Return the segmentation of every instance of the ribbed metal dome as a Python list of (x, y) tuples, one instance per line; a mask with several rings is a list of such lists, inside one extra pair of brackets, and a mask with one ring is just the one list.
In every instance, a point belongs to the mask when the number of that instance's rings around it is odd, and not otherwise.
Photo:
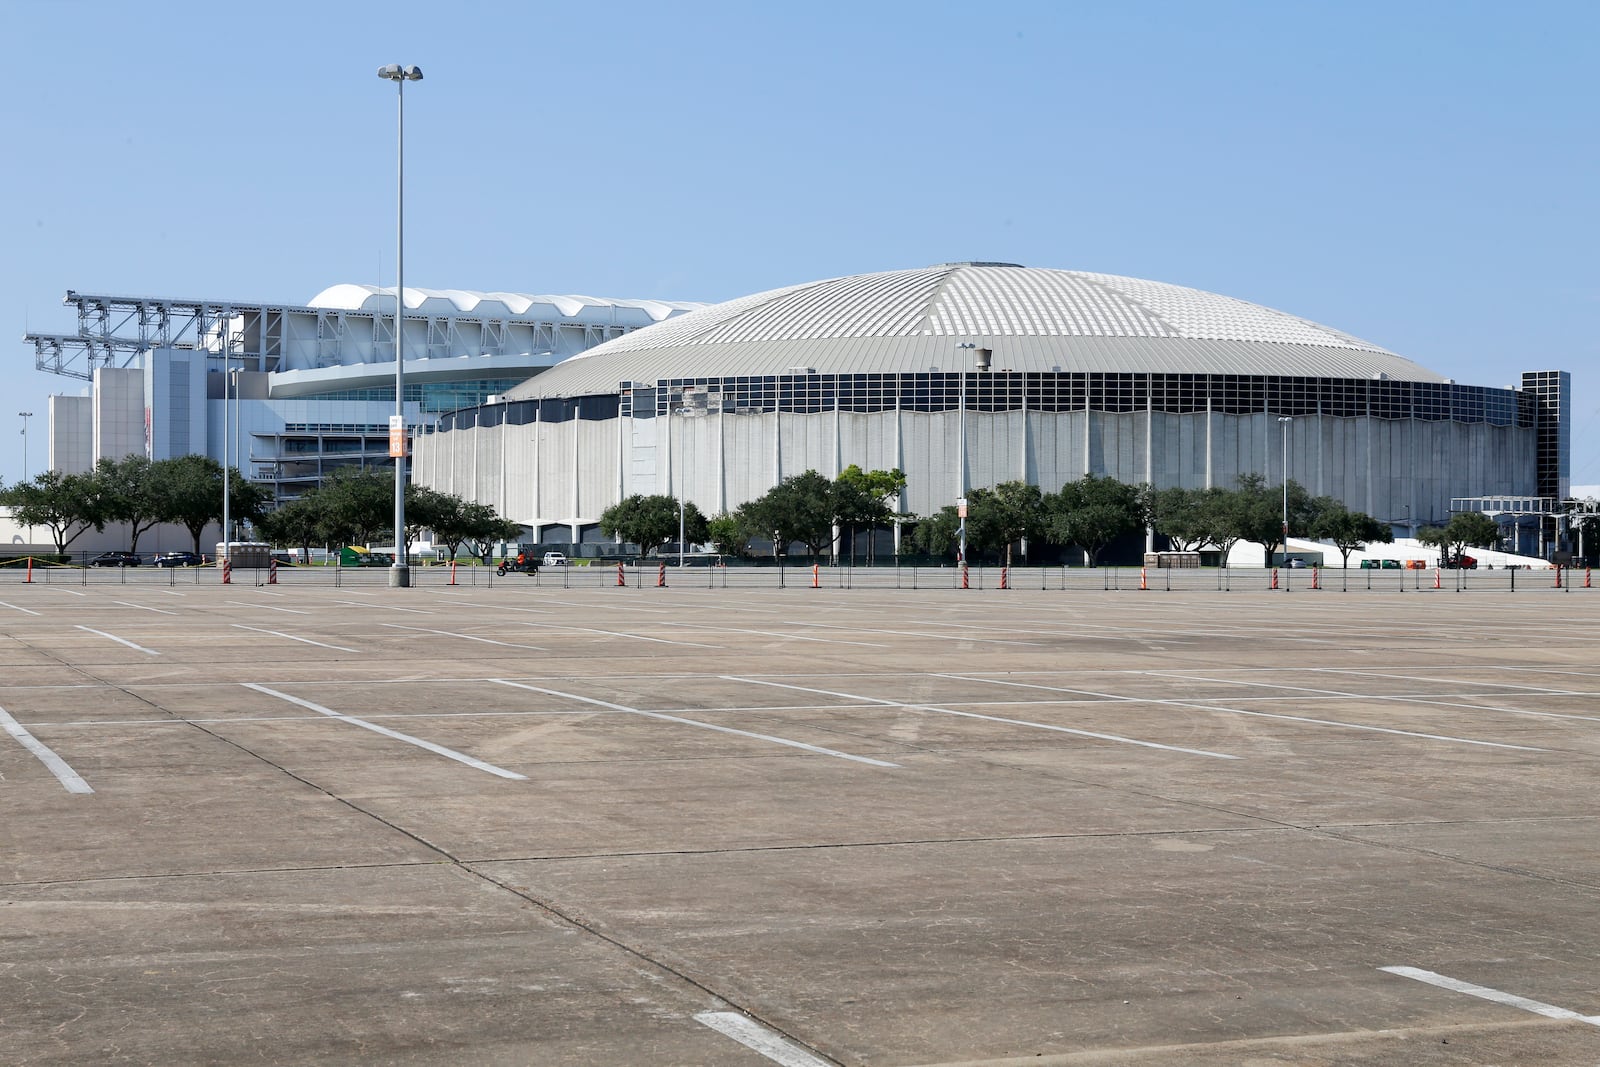
[(1443, 377), (1366, 341), (1299, 317), (1206, 291), (1135, 278), (995, 263), (952, 263), (926, 268), (833, 278), (750, 295), (676, 317), (588, 350), (512, 391), (513, 398), (610, 392), (621, 382), (693, 377), (784, 374), (802, 368), (821, 373), (895, 373), (969, 368), (970, 360), (961, 343), (992, 349), (995, 370), (1225, 374), (1444, 381)]

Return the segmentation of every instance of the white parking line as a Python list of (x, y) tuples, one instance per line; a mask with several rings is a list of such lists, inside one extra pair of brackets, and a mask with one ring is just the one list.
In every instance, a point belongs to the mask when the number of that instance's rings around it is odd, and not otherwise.
[[(1477, 746), (1523, 751), (1544, 752), (1542, 748), (1390, 728), (1350, 722), (1234, 708), (1206, 703), (1147, 697), (1134, 697), (1073, 688), (1070, 692), (1125, 701), (1206, 711), (1215, 713), (1264, 718), (1318, 725)], [(997, 684), (1058, 691), (1055, 687), (997, 680)], [(1242, 685), (1262, 685), (1272, 688), (1284, 688), (1265, 683), (1240, 683)], [(1135, 672), (1160, 677), (1160, 672)], [(1195, 680), (1210, 681), (1227, 681), (1200, 677)], [(963, 676), (976, 680), (987, 680), (977, 676)]]
[(0, 707), (0, 727), (16, 739), (46, 766), (70, 793), (89, 794), (95, 792), (61, 757), (34, 737), (4, 709)]
[(540, 646), (530, 646), (523, 644), (507, 642), (447, 631), (396, 624), (382, 623), (386, 627), (452, 637), (465, 640), (527, 650), (546, 651)]
[(239, 624), (232, 624), (237, 628), (271, 635), (330, 649), (355, 653), (360, 650), (323, 643), (310, 639), (276, 631)]
[[(336, 600), (331, 603), (362, 608), (377, 608), (419, 614), (433, 614), (433, 612), (420, 609), (413, 609), (394, 605), (357, 602), (341, 600)], [(370, 594), (357, 594), (361, 595), (372, 595)]]
[(646, 711), (596, 699), (503, 679), (490, 679), (495, 683), (595, 705), (612, 710), (770, 742), (807, 751), (885, 768), (899, 768), (898, 764), (843, 752), (775, 736), (746, 731), (663, 713)]
[(817, 688), (724, 675), (725, 680), (789, 689), (864, 701), (879, 706), (902, 708), (928, 713), (975, 719), (1050, 731), (1179, 753), (1230, 760), (1243, 758), (1235, 755), (1167, 745), (1142, 740), (1030, 721), (978, 714), (925, 704), (912, 704)]
[(738, 1012), (701, 1012), (692, 1017), (698, 1022), (749, 1048), (783, 1067), (829, 1067), (828, 1061), (822, 1060), (791, 1040)]
[(132, 608), (171, 615), (176, 615), (180, 613), (125, 601), (116, 601), (113, 602), (121, 606), (127, 606)]
[(544, 627), (584, 633), (591, 633), (651, 642), (690, 647), (721, 649), (723, 646), (693, 642), (654, 638), (641, 635), (588, 627), (555, 624), (525, 623), (529, 627)]
[(31, 615), (39, 616), (41, 613), (7, 602), (0, 602), (0, 606), (8, 608)]
[(283, 693), (255, 683), (241, 683), (245, 687), (308, 709), (337, 720), (349, 723), (382, 735), (400, 740), (472, 767), (503, 778), (518, 780), (525, 780), (527, 776), (504, 769), (451, 749), (351, 716), (336, 712), (315, 703)]
[(229, 604), (297, 614), (308, 615), (313, 613), (301, 610), (284, 608), (271, 605), (248, 602), (230, 601), (223, 602)]
[(1379, 970), (1442, 988), (1513, 1007), (1549, 1018), (1567, 1021), (1576, 1021), (1600, 1028), (1600, 1016), (1583, 1014), (1488, 987), (1480, 986), (1422, 969), (1406, 966), (1384, 966)]
[(152, 655), (160, 655), (161, 653), (141, 646), (127, 640), (108, 633), (79, 624), (77, 628), (109, 639), (139, 651)]

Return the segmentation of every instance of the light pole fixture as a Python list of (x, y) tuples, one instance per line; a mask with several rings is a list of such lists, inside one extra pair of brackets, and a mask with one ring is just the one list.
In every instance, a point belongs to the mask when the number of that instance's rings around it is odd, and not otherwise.
[(1282, 504), (1282, 553), (1287, 560), (1289, 527), (1288, 522), (1288, 488), (1289, 476), (1287, 446), (1287, 438), (1289, 427), (1294, 418), (1281, 415), (1278, 419), (1282, 432), (1283, 491)]
[[(966, 439), (966, 385), (967, 369), (964, 359), (959, 371), (958, 408), (958, 465), (959, 471), (957, 501), (959, 525), (958, 563), (965, 564), (967, 559), (967, 545), (968, 475)], [(977, 351), (977, 344), (968, 342), (957, 345), (959, 349)]]
[(422, 81), (423, 75), (418, 66), (390, 64), (377, 69), (378, 77), (396, 83), (398, 104), (397, 167), (397, 258), (395, 325), (395, 409), (390, 421), (390, 454), (395, 462), (394, 506), (395, 554), (390, 573), (390, 586), (396, 588), (409, 587), (409, 572), (405, 531), (406, 437), (404, 415), (403, 317), (404, 309), (404, 117), (403, 88), (406, 81)]
[(27, 411), (18, 412), (23, 421), (21, 433), (22, 438), (23, 462), (23, 482), (27, 481), (29, 477), (28, 454), (28, 420), (34, 413)]

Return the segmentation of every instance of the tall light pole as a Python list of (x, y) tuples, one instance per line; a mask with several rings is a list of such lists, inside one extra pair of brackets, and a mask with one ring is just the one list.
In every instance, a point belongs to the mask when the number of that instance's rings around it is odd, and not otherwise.
[(1282, 505), (1282, 553), (1287, 560), (1289, 527), (1288, 522), (1288, 489), (1289, 475), (1287, 445), (1287, 438), (1289, 426), (1293, 421), (1292, 417), (1282, 416), (1278, 418), (1282, 433), (1283, 490)]
[[(959, 471), (957, 500), (959, 527), (958, 563), (965, 565), (967, 558), (968, 471), (966, 453), (966, 360), (962, 359), (959, 371), (960, 376), (958, 394), (958, 465)], [(968, 342), (957, 345), (960, 350), (976, 350), (976, 344)]]
[(410, 586), (405, 527), (406, 439), (404, 417), (403, 313), (404, 215), (404, 117), (403, 88), (406, 81), (420, 81), (423, 77), (421, 69), (413, 65), (390, 64), (378, 69), (378, 77), (396, 83), (398, 100), (397, 185), (397, 262), (395, 328), (395, 412), (390, 421), (390, 454), (395, 460), (394, 513), (395, 556), (390, 572), (390, 586), (397, 589)]
[(21, 433), (23, 441), (23, 482), (27, 481), (29, 477), (28, 458), (28, 420), (34, 413), (27, 411), (18, 412), (23, 421)]

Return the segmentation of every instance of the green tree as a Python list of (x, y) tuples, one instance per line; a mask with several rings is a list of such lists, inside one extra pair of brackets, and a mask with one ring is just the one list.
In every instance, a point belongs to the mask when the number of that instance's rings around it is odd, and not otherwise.
[(55, 470), (46, 470), (35, 476), (32, 481), (19, 483), (6, 490), (0, 500), (12, 508), (14, 521), (23, 526), (44, 526), (51, 531), (58, 555), (65, 555), (67, 547), (89, 529), (103, 530), (107, 520), (100, 484), (92, 474), (64, 474)]
[[(182, 525), (190, 532), (195, 553), (201, 553), (200, 540), (206, 527), (222, 518), (223, 473), (221, 465), (209, 456), (190, 454), (156, 462), (151, 465), (150, 476), (153, 490), (160, 502), (159, 520)], [(238, 522), (257, 522), (267, 510), (269, 493), (266, 487), (247, 481), (236, 468), (229, 468), (229, 517)]]
[(911, 532), (911, 541), (917, 549), (928, 556), (937, 557), (953, 555), (957, 550), (960, 521), (956, 506), (946, 506), (933, 515), (917, 521)]
[(161, 522), (163, 506), (158, 484), (160, 471), (144, 455), (130, 454), (117, 461), (103, 458), (97, 462), (93, 475), (99, 485), (104, 516), (108, 521), (128, 523), (129, 528), (129, 550), (137, 553), (139, 536)]
[[(1269, 485), (1259, 473), (1240, 475), (1230, 511), (1234, 520), (1230, 531), (1243, 540), (1261, 543), (1264, 549), (1265, 564), (1271, 566), (1274, 555), (1284, 547), (1284, 484)], [(1286, 489), (1289, 532), (1306, 533), (1315, 516), (1312, 500), (1305, 488), (1292, 480), (1288, 480)]]
[(298, 498), (286, 502), (260, 519), (258, 525), (263, 537), (274, 546), (296, 548), (304, 551), (306, 559), (310, 559), (310, 550), (313, 544), (325, 544), (316, 490), (312, 490)]
[[(658, 494), (650, 495), (634, 494), (607, 508), (601, 515), (599, 524), (602, 534), (639, 545), (642, 555), (655, 554), (665, 542), (677, 539), (680, 528), (680, 501), (675, 497)], [(707, 520), (694, 503), (685, 501), (682, 505), (682, 526), (685, 542), (699, 543), (707, 540)]]
[(1006, 565), (1010, 565), (1012, 546), (1030, 534), (1045, 534), (1048, 524), (1043, 494), (1038, 486), (1018, 480), (998, 484), (991, 489), (976, 489), (968, 492), (967, 540), (970, 554), (973, 550), (996, 553)]
[[(457, 495), (429, 490), (433, 495), (424, 509), (427, 513), (428, 523), (436, 541), (444, 545), (450, 558), (454, 559), (461, 544), (472, 542), (475, 548), (491, 541), (520, 539), (522, 531), (521, 525), (501, 518), (492, 506), (463, 498)], [(476, 556), (483, 556), (483, 551), (475, 551)]]
[(1097, 566), (1099, 554), (1107, 544), (1140, 528), (1145, 520), (1143, 503), (1146, 495), (1141, 487), (1124, 483), (1110, 477), (1089, 474), (1063, 486), (1059, 492), (1050, 495), (1045, 502), (1050, 536), (1058, 543), (1076, 545), (1083, 549), (1089, 566)]
[(1212, 541), (1213, 525), (1207, 514), (1207, 490), (1172, 487), (1147, 493), (1146, 506), (1153, 529), (1167, 538), (1175, 551), (1193, 551)]
[(858, 465), (851, 464), (842, 471), (833, 484), (835, 520), (839, 525), (852, 529), (851, 551), (854, 556), (855, 530), (864, 526), (868, 532), (868, 547), (869, 565), (873, 556), (874, 539), (872, 535), (877, 528), (891, 522), (897, 516), (889, 503), (900, 496), (906, 485), (906, 477), (900, 469), (863, 472)]
[(392, 472), (347, 468), (338, 470), (325, 479), (317, 495), (317, 502), (321, 510), (323, 528), (328, 541), (341, 546), (363, 544), (392, 536), (394, 523), (394, 481)]
[(814, 558), (831, 543), (834, 511), (832, 483), (813, 469), (784, 480), (761, 497), (748, 503), (741, 509), (752, 525), (764, 537), (772, 536), (774, 557), (781, 555), (792, 541), (805, 544)]
[(1445, 527), (1431, 526), (1419, 531), (1418, 540), (1440, 548), (1448, 559), (1458, 559), (1467, 547), (1492, 547), (1499, 542), (1501, 535), (1499, 526), (1494, 520), (1479, 512), (1459, 512), (1451, 516)]
[(741, 509), (709, 519), (707, 525), (707, 538), (716, 544), (719, 552), (741, 558), (750, 558), (749, 542), (757, 533)]
[(1318, 498), (1315, 518), (1309, 526), (1309, 535), (1314, 538), (1332, 542), (1342, 554), (1342, 566), (1348, 568), (1349, 555), (1356, 549), (1371, 543), (1393, 543), (1392, 527), (1363, 512), (1353, 511), (1341, 503), (1328, 498)]

